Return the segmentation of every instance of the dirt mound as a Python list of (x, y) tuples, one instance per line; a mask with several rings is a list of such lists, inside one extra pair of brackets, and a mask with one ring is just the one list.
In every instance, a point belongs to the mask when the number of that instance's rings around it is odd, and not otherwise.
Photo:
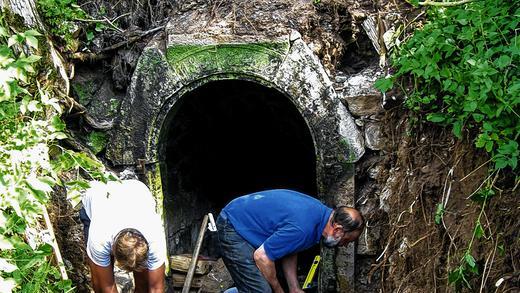
[[(479, 240), (474, 237), (475, 223), (481, 211), (480, 205), (468, 199), (489, 175), (486, 168), (488, 157), (485, 153), (478, 151), (465, 139), (461, 141), (454, 139), (449, 130), (428, 124), (416, 129), (410, 126), (412, 121), (403, 110), (397, 109), (388, 112), (386, 125), (396, 125), (387, 129), (387, 135), (391, 143), (386, 151), (386, 173), (379, 182), (388, 190), (386, 195), (388, 214), (381, 216), (387, 225), (384, 248), (378, 262), (369, 273), (369, 278), (376, 272), (381, 274), (381, 289), (385, 292), (434, 292), (438, 289), (450, 291), (455, 289), (449, 282), (449, 273), (458, 268), (466, 250), (475, 258), (479, 275), (469, 274), (465, 276), (471, 286), (470, 291), (495, 291), (495, 283), (502, 278), (506, 280), (499, 286), (499, 292), (519, 290), (518, 272), (520, 256), (518, 237), (520, 211), (511, 174), (499, 174), (494, 181), (496, 194), (484, 210), (481, 217), (484, 236)], [(440, 224), (436, 224), (439, 219), (438, 204), (444, 202), (445, 210)]]

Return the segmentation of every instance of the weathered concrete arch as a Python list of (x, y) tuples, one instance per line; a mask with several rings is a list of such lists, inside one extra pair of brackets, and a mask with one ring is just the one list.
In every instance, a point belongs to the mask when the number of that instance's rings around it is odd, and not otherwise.
[(364, 153), (362, 137), (346, 108), (340, 102), (324, 69), (318, 59), (300, 38), (296, 32), (292, 36), (282, 39), (261, 39), (251, 36), (221, 36), (199, 35), (169, 35), (166, 40), (154, 40), (144, 50), (132, 79), (131, 90), (121, 106), (121, 115), (108, 146), (107, 155), (115, 165), (135, 165), (140, 159), (149, 164), (160, 161), (159, 152), (160, 131), (167, 113), (181, 95), (200, 83), (225, 78), (248, 79), (277, 88), (291, 99), (309, 125), (315, 144), (320, 180), (324, 185), (329, 185), (332, 177), (343, 165), (357, 161)]

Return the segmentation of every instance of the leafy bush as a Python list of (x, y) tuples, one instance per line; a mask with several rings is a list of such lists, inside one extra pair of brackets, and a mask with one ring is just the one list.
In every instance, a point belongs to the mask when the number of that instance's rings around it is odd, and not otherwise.
[(428, 121), (452, 127), (455, 136), (461, 138), (465, 130), (476, 131), (475, 147), (485, 149), (491, 156), (495, 169), (511, 168), (517, 170), (519, 153), (518, 141), (520, 130), (520, 72), (518, 67), (520, 63), (520, 36), (517, 31), (520, 20), (520, 1), (483, 0), (452, 8), (432, 8), (429, 12), (430, 21), (399, 49), (393, 63), (396, 70), (394, 75), (377, 83), (380, 90), (387, 91), (397, 82), (401, 82), (408, 78), (413, 87), (405, 103), (409, 108), (426, 117)]
[[(470, 199), (480, 204), (480, 213), (475, 222), (471, 240), (461, 257), (459, 265), (449, 273), (448, 280), (458, 288), (463, 286), (470, 287), (469, 279), (480, 274), (477, 262), (471, 253), (474, 240), (484, 238), (484, 228), (481, 220), (486, 204), (495, 193), (494, 180), (500, 170), (512, 170), (517, 183), (519, 179), (517, 172), (519, 152), (518, 140), (520, 132), (520, 41), (519, 29), (520, 15), (520, 1), (481, 0), (454, 7), (433, 7), (428, 12), (429, 21), (398, 49), (394, 53), (392, 65), (395, 72), (392, 76), (377, 81), (376, 87), (385, 92), (396, 86), (406, 93), (406, 106), (414, 112), (419, 119), (425, 117), (428, 121), (450, 127), (454, 135), (460, 139), (466, 134), (474, 141), (476, 147), (484, 149), (490, 156), (490, 175)], [(440, 225), (445, 210), (443, 203), (437, 205), (434, 222)]]
[[(9, 33), (0, 14), (0, 292), (49, 292), (68, 291), (72, 288), (70, 280), (61, 280), (60, 274), (57, 268), (51, 264), (52, 248), (34, 227), (40, 227), (41, 217), (54, 186), (61, 185), (66, 187), (70, 197), (77, 197), (80, 191), (89, 185), (79, 175), (81, 170), (92, 178), (106, 181), (111, 177), (103, 172), (103, 166), (97, 161), (84, 154), (65, 150), (58, 144), (58, 140), (65, 138), (65, 125), (60, 118), (61, 110), (58, 98), (53, 97), (52, 84), (48, 74), (38, 75), (37, 68), (41, 68), (45, 72), (49, 72), (42, 63), (41, 57), (37, 55), (39, 33), (33, 29), (20, 33)], [(73, 170), (76, 175), (75, 180), (62, 184), (59, 174)]]

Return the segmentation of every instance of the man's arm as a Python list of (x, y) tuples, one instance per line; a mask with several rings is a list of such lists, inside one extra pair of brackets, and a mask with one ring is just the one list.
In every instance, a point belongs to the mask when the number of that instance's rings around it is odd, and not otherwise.
[(262, 244), (254, 253), (254, 259), (257, 266), (264, 276), (272, 288), (274, 293), (282, 293), (284, 292), (276, 276), (276, 269), (274, 261), (270, 260), (266, 253)]
[(300, 287), (297, 278), (297, 254), (295, 253), (290, 255), (283, 258), (282, 261), (282, 265), (284, 273), (284, 275), (287, 281), (289, 288), (289, 292), (292, 293), (300, 293), (304, 292)]
[(90, 269), (93, 288), (96, 293), (118, 293), (117, 288), (114, 279), (113, 269), (113, 265), (111, 264), (107, 267), (103, 267), (96, 264), (88, 257), (87, 258)]
[(157, 293), (163, 293), (165, 290), (165, 266), (164, 264), (158, 268), (154, 270), (149, 270), (141, 272), (134, 272), (135, 286), (135, 292), (138, 293), (142, 292)]

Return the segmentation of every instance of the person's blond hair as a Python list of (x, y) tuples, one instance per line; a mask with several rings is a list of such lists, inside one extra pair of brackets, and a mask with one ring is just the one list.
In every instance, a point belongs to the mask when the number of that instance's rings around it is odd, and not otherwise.
[(138, 230), (129, 228), (122, 230), (116, 235), (113, 246), (113, 253), (115, 261), (115, 265), (124, 270), (129, 271), (135, 271), (139, 272), (147, 269), (148, 252), (149, 248), (146, 240), (142, 234)]

